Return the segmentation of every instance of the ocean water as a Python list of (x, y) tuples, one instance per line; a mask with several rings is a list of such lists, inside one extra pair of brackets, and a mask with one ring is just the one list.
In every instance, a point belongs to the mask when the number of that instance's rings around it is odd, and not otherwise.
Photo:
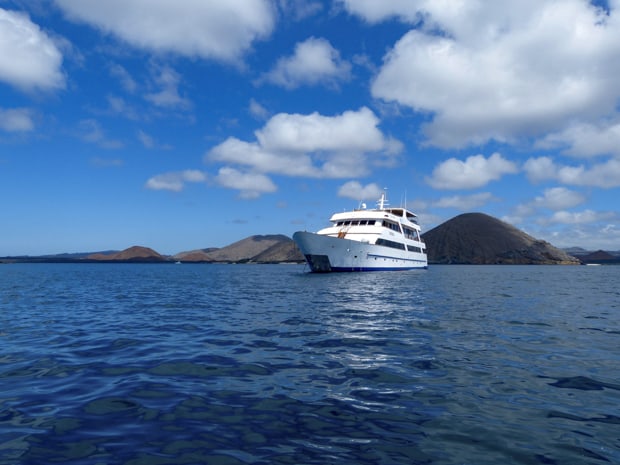
[(620, 464), (620, 266), (434, 266), (424, 271), (316, 275), (297, 265), (0, 264), (0, 464), (352, 464)]

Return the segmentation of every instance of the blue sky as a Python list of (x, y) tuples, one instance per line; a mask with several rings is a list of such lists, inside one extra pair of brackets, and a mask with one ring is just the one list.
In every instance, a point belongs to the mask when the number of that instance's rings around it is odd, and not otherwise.
[(374, 201), (386, 187), (392, 205), (405, 203), (418, 214), (425, 231), (463, 212), (484, 211), (559, 247), (620, 250), (618, 194), (620, 181), (620, 1), (546, 0), (441, 1), (437, 0), (243, 0), (211, 1), (181, 0), (0, 0), (0, 256), (92, 251), (144, 245), (166, 254), (206, 247), (221, 247), (254, 234), (285, 234), (324, 227), (331, 213)]

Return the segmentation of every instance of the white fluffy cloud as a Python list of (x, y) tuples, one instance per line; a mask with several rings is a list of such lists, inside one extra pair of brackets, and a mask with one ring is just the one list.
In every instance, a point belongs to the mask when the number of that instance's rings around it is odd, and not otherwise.
[(575, 224), (586, 224), (595, 223), (617, 219), (617, 213), (613, 212), (598, 212), (590, 210), (586, 210), (579, 212), (560, 211), (553, 214), (549, 221), (550, 223)]
[(464, 161), (453, 158), (448, 159), (437, 166), (433, 171), (432, 176), (426, 179), (431, 186), (437, 189), (472, 189), (481, 187), (492, 181), (499, 180), (503, 175), (516, 173), (518, 170), (514, 163), (505, 159), (499, 153), (495, 153), (487, 159), (482, 154), (471, 156)]
[(264, 127), (256, 132), (256, 141), (248, 142), (231, 137), (209, 151), (205, 156), (205, 161), (239, 165), (255, 172), (318, 178), (340, 178), (366, 175), (372, 163), (384, 163), (394, 158), (402, 148), (402, 144), (384, 135), (378, 128), (379, 120), (372, 111), (365, 107), (357, 111), (348, 111), (336, 116), (324, 116), (317, 113), (307, 115), (279, 113), (268, 120)]
[(539, 224), (547, 225), (558, 221), (551, 221), (547, 211), (541, 212), (541, 210), (552, 210), (554, 218), (559, 213), (582, 204), (586, 201), (585, 195), (561, 186), (545, 189), (542, 195), (536, 197), (530, 201), (516, 206), (511, 214), (504, 219), (513, 224), (528, 223), (532, 223), (537, 215), (543, 214), (535, 221)]
[(373, 183), (364, 186), (357, 181), (349, 181), (340, 187), (337, 194), (341, 197), (349, 198), (360, 201), (365, 200), (375, 201), (381, 197), (383, 190), (377, 184)]
[(89, 23), (105, 32), (110, 33), (136, 47), (157, 52), (170, 52), (186, 55), (230, 61), (236, 61), (243, 52), (247, 50), (255, 40), (267, 37), (271, 32), (275, 24), (276, 10), (269, 0), (254, 0), (250, 2), (243, 0), (212, 1), (178, 0), (174, 2), (166, 0), (55, 0), (70, 19)]
[(614, 159), (587, 167), (583, 165), (573, 166), (563, 165), (555, 163), (550, 157), (540, 157), (536, 158), (531, 158), (526, 161), (523, 167), (529, 179), (533, 182), (552, 180), (560, 182), (564, 184), (580, 186), (590, 186), (602, 188), (609, 188), (620, 187), (620, 160)]
[(215, 179), (218, 184), (224, 187), (239, 190), (241, 198), (251, 199), (256, 198), (265, 193), (275, 192), (277, 188), (273, 182), (266, 175), (258, 173), (244, 172), (228, 167), (222, 167), (219, 171)]
[(280, 59), (272, 70), (263, 76), (263, 80), (291, 89), (304, 85), (311, 85), (324, 84), (335, 86), (340, 81), (349, 79), (351, 67), (349, 63), (341, 59), (339, 53), (326, 39), (311, 37), (305, 41), (296, 44), (294, 55)]
[(0, 8), (0, 81), (5, 81), (11, 85), (26, 91), (35, 90), (53, 90), (65, 87), (65, 78), (61, 69), (63, 57), (61, 52), (52, 39), (35, 24), (24, 14)]
[(581, 204), (585, 201), (585, 197), (581, 193), (562, 187), (553, 187), (545, 190), (542, 196), (537, 197), (534, 201), (534, 206), (545, 208), (556, 211), (571, 208)]
[(593, 123), (574, 123), (563, 130), (546, 136), (536, 144), (538, 148), (549, 149), (564, 148), (563, 153), (570, 156), (576, 157), (587, 158), (602, 155), (613, 155), (620, 158), (620, 121), (605, 121), (597, 124)]
[(186, 171), (164, 173), (150, 178), (146, 183), (146, 188), (153, 190), (166, 190), (176, 192), (180, 192), (184, 188), (186, 183), (195, 183), (204, 182), (206, 179), (206, 175), (202, 172), (198, 170), (184, 170)]
[(34, 124), (31, 110), (24, 108), (6, 109), (0, 108), (0, 130), (8, 132), (26, 132), (34, 130)]
[(585, 0), (538, 0), (478, 2), (452, 2), (432, 0), (388, 0), (377, 2), (370, 0), (340, 0), (348, 11), (370, 22), (375, 22), (395, 17), (418, 27), (403, 36), (385, 56), (383, 65), (371, 87), (374, 97), (404, 105), (434, 116), (423, 130), (431, 144), (442, 147), (459, 147), (494, 140), (509, 142), (521, 137), (538, 137), (550, 131), (560, 131), (575, 120), (592, 120), (615, 113), (615, 106), (620, 94), (620, 84), (616, 77), (620, 70), (620, 4), (609, 1), (609, 13)]

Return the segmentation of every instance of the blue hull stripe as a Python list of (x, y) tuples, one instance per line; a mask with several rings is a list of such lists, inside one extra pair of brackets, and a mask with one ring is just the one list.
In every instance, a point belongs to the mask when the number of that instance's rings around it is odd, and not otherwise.
[(415, 267), (368, 267), (332, 267), (331, 270), (333, 272), (364, 272), (387, 271), (401, 271), (418, 270), (427, 269), (429, 266), (417, 266)]

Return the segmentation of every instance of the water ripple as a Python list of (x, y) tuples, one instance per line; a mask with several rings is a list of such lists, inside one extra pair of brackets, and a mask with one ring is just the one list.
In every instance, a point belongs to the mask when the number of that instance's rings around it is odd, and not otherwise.
[(423, 272), (312, 275), (295, 266), (35, 265), (7, 265), (0, 268), (0, 464), (65, 463), (70, 465), (141, 464), (491, 464), (620, 463), (620, 394), (619, 317), (616, 285), (620, 267), (435, 267)]

